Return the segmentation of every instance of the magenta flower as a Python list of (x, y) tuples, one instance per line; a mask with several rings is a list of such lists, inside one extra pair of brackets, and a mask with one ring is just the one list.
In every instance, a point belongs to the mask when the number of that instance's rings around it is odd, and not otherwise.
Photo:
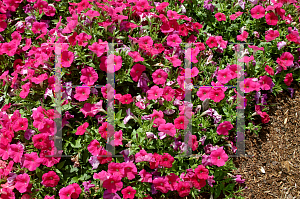
[(165, 71), (161, 69), (157, 69), (152, 75), (153, 81), (156, 84), (163, 84), (161, 85), (165, 84), (166, 80), (168, 76), (168, 75)]
[(136, 193), (136, 189), (135, 191), (131, 186), (129, 186), (125, 188), (120, 192), (123, 194), (123, 198), (126, 199), (134, 199)]
[(137, 169), (135, 164), (132, 162), (125, 162), (123, 163), (124, 171), (124, 177), (126, 177), (130, 180), (134, 179), (137, 173)]
[(153, 100), (155, 100), (162, 96), (163, 92), (163, 89), (162, 89), (157, 86), (152, 86), (150, 90), (147, 91), (148, 99), (149, 100), (155, 99)]
[(218, 12), (220, 13), (216, 13), (215, 15), (215, 18), (219, 21), (226, 21), (226, 15), (225, 14)]
[(245, 31), (243, 31), (241, 35), (237, 35), (237, 40), (240, 41), (246, 41), (248, 37), (249, 33)]
[(81, 74), (82, 74), (80, 78), (80, 81), (89, 86), (95, 85), (94, 84), (97, 80), (98, 79), (98, 75), (92, 67), (87, 67), (89, 68), (85, 68), (81, 70)]
[(114, 140), (111, 141), (111, 145), (114, 146), (118, 146), (123, 145), (122, 140), (122, 136), (123, 134), (122, 130), (118, 130), (120, 131), (116, 131), (114, 135)]
[(279, 31), (275, 30), (268, 30), (267, 32), (266, 30), (265, 40), (268, 42), (273, 40), (280, 36)]
[(278, 57), (276, 61), (276, 62), (283, 67), (284, 70), (287, 70), (287, 67), (292, 65), (294, 60), (294, 56), (290, 53), (288, 52), (284, 52), (279, 59)]
[(172, 168), (172, 165), (174, 161), (174, 157), (167, 153), (164, 153), (161, 157), (159, 164), (161, 166), (168, 168)]
[(20, 144), (11, 144), (9, 147), (8, 153), (10, 157), (11, 158), (12, 158), (15, 163), (17, 163), (21, 162), (21, 158), (23, 155), (24, 149), (22, 145)]
[(103, 147), (99, 145), (101, 144), (95, 139), (96, 140), (92, 140), (88, 146), (87, 148), (90, 153), (95, 156), (99, 155), (100, 151), (102, 148)]
[(189, 195), (190, 191), (190, 189), (191, 187), (189, 182), (186, 182), (180, 181), (178, 184), (177, 190), (180, 197), (184, 197)]
[(165, 100), (170, 101), (172, 101), (174, 98), (175, 94), (175, 90), (173, 89), (169, 86), (165, 86), (163, 90), (163, 94), (162, 96)]
[(20, 118), (14, 122), (13, 126), (12, 126), (14, 131), (16, 132), (21, 130), (25, 130), (23, 131), (27, 130), (28, 126), (28, 119), (26, 118)]
[(28, 174), (26, 173), (22, 174), (20, 174), (16, 177), (15, 182), (15, 188), (21, 193), (23, 193), (27, 191), (27, 188), (29, 184), (30, 180), (30, 178)]
[(271, 13), (267, 13), (265, 16), (267, 25), (268, 24), (269, 25), (275, 25), (273, 26), (277, 25), (278, 19), (278, 18), (273, 12), (269, 12)]
[(84, 188), (84, 192), (89, 192), (89, 189), (96, 186), (94, 185), (96, 184), (91, 184), (91, 181), (84, 181), (83, 184)]
[(209, 98), (215, 102), (220, 102), (223, 98), (224, 100), (225, 95), (223, 90), (221, 90), (223, 89), (219, 87), (215, 87), (211, 89), (209, 93)]
[(139, 64), (135, 64), (132, 68), (130, 72), (131, 78), (132, 76), (133, 81), (137, 82), (141, 76), (142, 74), (146, 69), (147, 68), (143, 65)]
[(171, 187), (170, 184), (169, 184), (167, 179), (164, 177), (158, 177), (153, 180), (153, 184), (155, 188), (156, 189), (162, 192), (163, 193), (167, 193), (170, 189), (171, 191)]
[(158, 130), (167, 134), (173, 137), (175, 136), (176, 132), (175, 126), (171, 123), (167, 123), (165, 124), (161, 124), (158, 128)]
[(211, 38), (210, 36), (206, 42), (207, 45), (211, 48), (218, 47), (218, 43), (216, 39), (216, 38), (211, 36)]
[(217, 79), (220, 83), (225, 84), (229, 82), (232, 78), (231, 74), (232, 74), (230, 69), (222, 69), (224, 70), (219, 70), (218, 73)]
[(116, 192), (121, 190), (123, 186), (123, 183), (121, 181), (122, 177), (118, 174), (113, 173), (115, 174), (111, 175), (108, 179), (104, 181), (102, 186), (112, 193), (116, 193)]
[(56, 187), (56, 186), (58, 183), (60, 179), (58, 175), (57, 176), (56, 172), (52, 171), (48, 171), (50, 172), (43, 174), (42, 179), (41, 185), (42, 184), (46, 187)]
[(150, 153), (148, 153), (143, 149), (141, 150), (137, 153), (135, 155), (135, 162), (140, 162), (144, 161), (151, 162), (152, 160), (152, 154)]
[[(101, 42), (103, 43), (99, 42), (100, 43), (94, 42), (93, 44), (88, 46), (88, 47), (92, 52), (96, 53), (97, 57), (100, 57), (104, 54), (103, 53), (107, 52), (108, 48), (108, 46), (107, 42)], [(91, 11), (90, 9), (89, 11)]]
[(143, 62), (144, 60), (144, 58), (140, 56), (139, 52), (135, 51), (133, 52), (129, 52), (128, 55), (133, 58), (134, 63), (135, 62), (139, 62), (139, 61)]
[(272, 84), (273, 84), (272, 78), (271, 78), (267, 76), (261, 76), (259, 82), (261, 90), (270, 90), (272, 88)]
[(256, 19), (259, 19), (265, 16), (265, 10), (262, 6), (258, 5), (254, 7), (253, 7), (250, 12), (251, 12), (251, 16)]
[(75, 99), (79, 101), (85, 101), (89, 98), (90, 92), (90, 87), (86, 86), (82, 87), (77, 87), (75, 88), (76, 92), (76, 94), (74, 96)]
[(79, 135), (83, 135), (84, 134), (86, 130), (89, 125), (88, 121), (87, 123), (86, 121), (85, 123), (78, 127), (76, 133), (74, 134)]
[(180, 45), (182, 41), (181, 38), (176, 34), (172, 34), (174, 35), (169, 35), (167, 38), (167, 45), (171, 46), (172, 47), (178, 47), (179, 45), (179, 43)]
[(209, 98), (209, 94), (211, 90), (211, 87), (200, 87), (196, 94), (200, 99), (202, 101), (203, 101), (208, 98)]
[(291, 73), (287, 73), (289, 74), (286, 74), (284, 81), (284, 83), (288, 86), (290, 86), (293, 81), (293, 74)]
[(33, 153), (23, 155), (25, 156), (24, 164), (23, 162), (23, 167), (28, 168), (29, 171), (33, 171), (37, 169), (37, 167), (39, 167), (42, 162), (43, 161), (39, 158), (37, 153), (35, 152), (31, 152)]
[(188, 120), (185, 116), (180, 116), (174, 120), (175, 128), (178, 129), (186, 129), (189, 121)]
[(226, 161), (228, 160), (228, 156), (225, 151), (224, 151), (222, 147), (221, 147), (216, 150), (212, 151), (210, 155), (211, 161), (212, 164), (218, 166), (218, 167), (223, 166), (224, 166)]
[(151, 174), (145, 171), (147, 170), (143, 169), (139, 172), (139, 174), (141, 177), (141, 182), (145, 182), (152, 183), (152, 174)]
[(61, 63), (63, 67), (70, 67), (72, 63), (74, 60), (74, 53), (69, 51), (63, 51), (61, 54)]
[(224, 122), (218, 125), (220, 126), (217, 127), (217, 131), (218, 135), (228, 135), (228, 131), (232, 129), (233, 127), (233, 125), (228, 121), (226, 121)]
[(28, 96), (31, 86), (31, 84), (32, 83), (28, 82), (20, 87), (22, 87), (22, 89), (19, 95), (19, 96), (24, 99)]

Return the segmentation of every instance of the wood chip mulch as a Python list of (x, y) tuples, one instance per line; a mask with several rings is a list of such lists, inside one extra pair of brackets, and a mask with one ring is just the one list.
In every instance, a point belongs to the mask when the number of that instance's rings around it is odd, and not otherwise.
[(244, 185), (240, 185), (247, 188), (240, 194), (248, 199), (252, 198), (269, 199), (275, 198), (288, 199), (300, 198), (300, 113), (300, 90), (297, 85), (293, 99), (288, 92), (284, 92), (270, 98), (269, 101), (275, 105), (270, 107), (270, 122), (264, 126), (258, 136), (250, 132), (246, 132), (245, 146), (246, 148), (246, 154), (253, 155), (253, 157), (243, 158), (235, 158), (234, 161), (238, 169), (234, 173), (241, 175), (243, 179), (246, 179)]

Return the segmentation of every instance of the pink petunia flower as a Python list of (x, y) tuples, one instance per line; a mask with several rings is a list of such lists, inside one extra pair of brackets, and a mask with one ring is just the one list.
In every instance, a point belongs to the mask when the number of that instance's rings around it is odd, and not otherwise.
[(283, 67), (284, 70), (287, 70), (287, 67), (292, 65), (294, 60), (294, 56), (290, 53), (288, 52), (284, 52), (279, 59), (278, 57), (276, 61), (276, 62)]
[(168, 75), (165, 71), (161, 69), (157, 69), (154, 73), (152, 73), (153, 82), (156, 84), (163, 84), (161, 85), (165, 84), (166, 80), (168, 76)]
[(272, 78), (271, 78), (267, 76), (261, 76), (259, 81), (261, 89), (262, 90), (270, 90), (272, 88), (272, 84), (273, 84)]
[(248, 93), (254, 91), (259, 91), (260, 89), (260, 85), (257, 81), (253, 81), (253, 78), (247, 78), (242, 82), (240, 82), (240, 88), (243, 92)]
[(13, 124), (12, 127), (15, 132), (22, 130), (25, 130), (23, 131), (27, 130), (28, 126), (28, 119), (26, 118), (21, 118), (17, 119)]
[(228, 121), (226, 121), (220, 124), (219, 125), (217, 128), (217, 134), (220, 135), (228, 135), (228, 131), (232, 129), (233, 127), (233, 125)]
[(95, 85), (94, 84), (98, 79), (98, 75), (95, 70), (91, 67), (87, 67), (89, 68), (84, 68), (81, 70), (81, 74), (82, 74), (80, 78), (80, 81), (89, 86)]
[(153, 184), (155, 188), (156, 189), (162, 192), (163, 193), (167, 193), (171, 188), (170, 184), (169, 184), (167, 179), (164, 177), (158, 177), (153, 180)]
[(108, 51), (108, 44), (107, 42), (103, 42), (100, 40), (99, 42), (95, 42), (91, 45), (88, 46), (88, 47), (92, 52), (96, 53), (97, 57), (101, 57), (103, 54), (104, 53)]
[(90, 92), (90, 88), (89, 86), (85, 86), (83, 87), (77, 87), (75, 88), (76, 92), (76, 94), (74, 96), (75, 99), (79, 101), (85, 101), (89, 98)]
[(25, 83), (27, 84), (22, 85), (22, 89), (20, 93), (20, 97), (24, 99), (28, 96), (31, 86), (31, 83), (29, 82)]
[(165, 86), (163, 90), (163, 95), (162, 95), (164, 99), (168, 101), (172, 101), (175, 95), (175, 90), (173, 89), (169, 86)]
[(216, 38), (211, 36), (211, 38), (210, 36), (206, 42), (207, 45), (211, 48), (218, 47), (218, 44)]
[(34, 171), (39, 167), (42, 162), (43, 161), (39, 158), (37, 153), (35, 152), (31, 152), (33, 153), (23, 155), (25, 156), (24, 164), (23, 162), (23, 167), (28, 168), (29, 171)]
[(175, 55), (171, 57), (167, 56), (165, 58), (172, 63), (174, 67), (177, 67), (181, 65), (182, 63), (183, 62), (179, 59), (178, 58), (178, 57), (179, 56)]
[(132, 76), (133, 81), (137, 82), (141, 76), (142, 74), (146, 69), (147, 68), (143, 65), (139, 64), (135, 64), (132, 68), (130, 72), (131, 78)]
[(203, 101), (208, 98), (209, 98), (209, 94), (211, 90), (211, 87), (200, 87), (196, 94), (200, 99), (202, 101)]
[(103, 71), (110, 73), (113, 73), (121, 69), (122, 65), (122, 58), (121, 56), (117, 56), (113, 54), (111, 54), (107, 57), (105, 56), (101, 57), (100, 69)]
[(218, 149), (211, 152), (210, 156), (212, 164), (218, 166), (218, 167), (223, 166), (224, 166), (227, 160), (228, 160), (228, 156), (225, 151), (224, 151), (222, 147), (218, 148)]
[(121, 180), (123, 178), (118, 174), (114, 173), (113, 175), (109, 176), (109, 178), (104, 181), (102, 186), (112, 193), (116, 193), (116, 192), (121, 190), (123, 186), (123, 184)]
[(268, 30), (267, 32), (266, 30), (265, 40), (268, 42), (273, 40), (280, 36), (279, 31), (275, 30)]
[(180, 181), (178, 184), (177, 190), (180, 197), (184, 197), (189, 195), (190, 191), (190, 189), (191, 187), (189, 182), (186, 182)]
[(145, 182), (152, 183), (152, 174), (151, 174), (145, 171), (147, 170), (143, 169), (139, 172), (139, 174), (141, 177), (141, 182)]
[(226, 21), (226, 15), (222, 13), (217, 13), (216, 12), (215, 17), (218, 21)]
[(161, 166), (168, 168), (172, 168), (172, 165), (174, 161), (174, 157), (167, 153), (164, 153), (161, 157), (159, 164)]
[(48, 173), (43, 174), (42, 179), (41, 185), (42, 184), (46, 187), (56, 187), (56, 186), (60, 180), (60, 177), (56, 174), (57, 173), (53, 171), (49, 171)]
[(163, 95), (163, 89), (162, 89), (157, 86), (153, 86), (150, 88), (151, 89), (147, 91), (147, 96), (148, 100), (152, 100), (152, 99), (156, 100), (157, 99)]
[(125, 162), (123, 163), (124, 171), (124, 176), (128, 178), (130, 180), (134, 179), (137, 173), (137, 169), (135, 164), (132, 162)]
[(69, 51), (63, 51), (61, 54), (61, 63), (63, 67), (70, 67), (72, 63), (74, 60), (74, 53)]
[(75, 135), (83, 135), (84, 134), (86, 130), (89, 125), (88, 121), (87, 123), (86, 121), (85, 123), (78, 127), (76, 132)]
[(246, 41), (248, 37), (249, 33), (245, 31), (243, 31), (241, 35), (237, 35), (237, 40), (240, 41)]
[(222, 69), (224, 70), (219, 70), (218, 73), (217, 79), (220, 83), (225, 84), (229, 82), (232, 78), (231, 74), (231, 70), (227, 69)]
[(274, 71), (273, 68), (267, 65), (266, 64), (265, 70), (269, 75), (273, 76), (274, 75)]
[(16, 177), (15, 181), (15, 185), (14, 187), (21, 193), (23, 193), (27, 191), (27, 187), (29, 186), (30, 178), (28, 174), (26, 173), (22, 174), (20, 174)]
[(171, 46), (172, 47), (178, 47), (179, 45), (179, 43), (180, 45), (182, 41), (181, 38), (176, 34), (172, 34), (174, 35), (169, 35), (167, 38), (167, 45)]
[(256, 19), (259, 19), (265, 16), (265, 11), (264, 7), (263, 7), (259, 5), (258, 5), (254, 7), (253, 7), (250, 12), (251, 12), (251, 16)]
[(152, 161), (152, 154), (150, 153), (148, 153), (143, 149), (141, 150), (137, 153), (135, 155), (135, 162), (141, 162), (145, 161), (150, 162)]
[(88, 146), (87, 148), (90, 153), (95, 156), (99, 155), (101, 149), (103, 148), (97, 140), (92, 140)]
[(220, 102), (223, 98), (224, 100), (225, 95), (223, 90), (221, 90), (223, 89), (218, 87), (214, 87), (210, 90), (209, 94), (209, 98), (215, 102)]
[(114, 140), (111, 141), (111, 145), (114, 146), (118, 146), (123, 145), (122, 140), (122, 136), (123, 134), (122, 130), (118, 130), (120, 131), (116, 131), (114, 135)]
[(136, 193), (136, 189), (135, 191), (131, 186), (129, 186), (125, 188), (120, 192), (123, 194), (123, 198), (126, 199), (134, 199)]
[(266, 19), (266, 23), (269, 25), (275, 25), (273, 26), (277, 25), (278, 19), (278, 18), (272, 11), (271, 13), (267, 13), (265, 17)]
[(17, 163), (21, 162), (21, 159), (23, 155), (24, 149), (22, 145), (20, 144), (11, 144), (9, 147), (8, 154), (10, 157), (11, 158), (12, 158), (15, 163)]
[(161, 124), (158, 129), (158, 130), (167, 134), (173, 137), (175, 136), (176, 132), (175, 126), (171, 123), (167, 123), (165, 124)]
[(195, 135), (190, 135), (189, 138), (188, 142), (188, 146), (192, 148), (192, 152), (193, 151), (197, 150), (198, 146), (197, 136)]
[(75, 37), (78, 42), (79, 47), (80, 46), (84, 46), (85, 47), (88, 43), (89, 42), (85, 42), (83, 41), (87, 41), (91, 39), (92, 37), (92, 36), (85, 33), (81, 33)]
[(144, 58), (140, 56), (140, 53), (136, 51), (132, 52), (129, 52), (128, 55), (133, 58), (134, 63), (135, 62), (139, 62), (139, 61), (143, 62), (144, 60)]
[(287, 73), (289, 74), (286, 74), (284, 81), (284, 83), (288, 86), (290, 86), (293, 81), (293, 74), (291, 73)]
[(180, 116), (174, 120), (174, 124), (176, 129), (186, 129), (189, 121), (188, 120), (185, 116)]
[(208, 176), (209, 172), (207, 168), (206, 168), (202, 165), (198, 165), (197, 169), (196, 167), (195, 170), (195, 174), (199, 179), (203, 179), (204, 180), (208, 179)]

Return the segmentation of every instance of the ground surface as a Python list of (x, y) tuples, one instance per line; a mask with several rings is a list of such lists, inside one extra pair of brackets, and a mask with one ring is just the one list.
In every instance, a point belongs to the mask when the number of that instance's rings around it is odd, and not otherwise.
[(269, 103), (274, 103), (275, 106), (270, 107), (270, 122), (264, 126), (258, 137), (252, 133), (246, 133), (246, 153), (255, 156), (252, 158), (236, 158), (235, 162), (238, 169), (235, 174), (241, 174), (246, 179), (245, 184), (247, 188), (242, 195), (248, 198), (276, 198), (287, 199), (300, 198), (300, 113), (300, 88), (296, 87), (294, 96), (292, 99), (286, 91), (276, 96), (271, 97)]
[[(234, 163), (238, 169), (233, 173), (241, 175), (243, 179), (246, 179), (245, 183), (240, 187), (246, 187), (246, 189), (240, 194), (247, 199), (255, 198), (262, 199), (270, 199), (274, 198), (285, 199), (296, 199), (300, 198), (300, 87), (295, 85), (295, 92), (293, 98), (290, 97), (290, 93), (286, 92), (281, 93), (276, 96), (270, 96), (268, 100), (268, 104), (271, 104), (269, 113), (270, 117), (270, 121), (268, 124), (264, 125), (259, 135), (250, 132), (246, 132), (245, 146), (246, 148), (246, 154), (253, 155), (253, 157), (243, 158), (235, 158)], [(203, 195), (196, 199), (202, 198), (209, 199), (210, 195)], [(176, 199), (181, 197), (173, 195), (168, 198)], [(156, 198), (160, 198), (159, 193)], [(191, 199), (191, 197), (186, 198)]]

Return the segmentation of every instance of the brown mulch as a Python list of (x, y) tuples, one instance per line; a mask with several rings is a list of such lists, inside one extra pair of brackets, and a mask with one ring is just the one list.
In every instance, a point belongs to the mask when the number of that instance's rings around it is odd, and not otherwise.
[(300, 113), (300, 90), (298, 86), (296, 86), (294, 97), (292, 99), (286, 91), (269, 99), (270, 103), (274, 103), (276, 105), (270, 107), (270, 122), (264, 126), (258, 136), (253, 133), (247, 131), (245, 142), (246, 154), (253, 155), (253, 157), (245, 158), (235, 158), (234, 161), (238, 169), (234, 174), (239, 174), (246, 180), (244, 186), (248, 187), (240, 194), (246, 198), (263, 198), (270, 199), (274, 198), (287, 199), (300, 198)]
[[(275, 198), (284, 199), (296, 199), (300, 198), (300, 113), (300, 86), (294, 85), (295, 91), (293, 98), (290, 97), (290, 93), (285, 91), (275, 96), (270, 96), (267, 103), (272, 105), (269, 109), (270, 121), (268, 124), (264, 124), (258, 136), (252, 132), (246, 132), (245, 146), (247, 155), (251, 155), (254, 157), (248, 157), (234, 158), (234, 163), (238, 169), (233, 173), (236, 175), (242, 175), (242, 179), (247, 180), (239, 186), (245, 188), (243, 192), (237, 194), (237, 196), (242, 196), (248, 199), (271, 199)], [(209, 199), (210, 195), (202, 195), (197, 198)], [(177, 194), (168, 197), (175, 199), (180, 198)], [(260, 121), (259, 115), (257, 117), (256, 123)], [(153, 198), (160, 198), (159, 195)], [(192, 197), (184, 197), (190, 199)], [(221, 195), (219, 198), (223, 198)]]

